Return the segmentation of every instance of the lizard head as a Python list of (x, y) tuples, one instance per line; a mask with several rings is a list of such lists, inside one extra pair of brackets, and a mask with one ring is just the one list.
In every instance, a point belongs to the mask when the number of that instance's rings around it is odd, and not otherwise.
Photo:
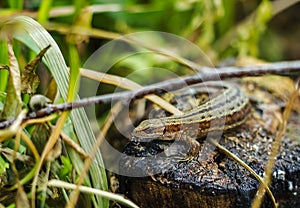
[(163, 136), (165, 131), (165, 126), (164, 122), (160, 119), (148, 119), (150, 120), (145, 120), (143, 121), (133, 130), (132, 135), (134, 140), (141, 141), (147, 141), (151, 140), (156, 139)]

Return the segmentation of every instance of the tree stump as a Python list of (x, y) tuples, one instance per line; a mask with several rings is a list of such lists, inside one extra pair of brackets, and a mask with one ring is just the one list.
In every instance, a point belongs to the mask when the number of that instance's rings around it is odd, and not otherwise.
[[(184, 153), (189, 147), (187, 143), (183, 142), (164, 142), (155, 140), (147, 143), (141, 143), (129, 142), (125, 148), (124, 153), (120, 161), (120, 185), (122, 193), (141, 207), (220, 207), (224, 208), (229, 207), (250, 207), (257, 190), (259, 183), (251, 173), (235, 161), (219, 151), (214, 147), (204, 160), (201, 155), (188, 161), (183, 161)], [(290, 135), (300, 135), (300, 131), (297, 127), (300, 123), (298, 114), (294, 112), (291, 117), (286, 134), (282, 141), (280, 152), (276, 159), (275, 166), (273, 170), (271, 189), (280, 207), (300, 207), (300, 153), (299, 136), (297, 141)], [(229, 132), (224, 133), (219, 143), (241, 159), (262, 177), (264, 174), (264, 169), (269, 157), (274, 137), (264, 129), (262, 124), (254, 113), (243, 125)], [(269, 197), (266, 193), (263, 202), (262, 207), (274, 207)], [(207, 144), (207, 140), (204, 139), (199, 141), (202, 146)]]

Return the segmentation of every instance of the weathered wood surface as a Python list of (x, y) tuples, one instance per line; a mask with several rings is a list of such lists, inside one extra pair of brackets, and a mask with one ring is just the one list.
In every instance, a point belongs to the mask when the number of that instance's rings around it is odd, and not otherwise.
[[(137, 157), (128, 157), (124, 156), (121, 161), (121, 169), (125, 175), (130, 175), (139, 173), (151, 176), (139, 178), (135, 177), (124, 177), (121, 186), (125, 191), (125, 195), (142, 207), (250, 207), (253, 198), (256, 192), (259, 182), (246, 170), (234, 161), (215, 149), (209, 159), (199, 162), (196, 157), (192, 161), (182, 162), (170, 157), (159, 160), (148, 161), (142, 156), (148, 156), (153, 155), (162, 150), (161, 148), (166, 146), (158, 142), (154, 142), (151, 144), (137, 144), (129, 143), (124, 152), (128, 155), (134, 155)], [(280, 207), (300, 207), (300, 147), (298, 143), (290, 139), (285, 138), (273, 172), (273, 181), (271, 189), (276, 199), (280, 203)], [(230, 150), (255, 170), (262, 177), (264, 169), (270, 151), (272, 138), (266, 135), (261, 135), (260, 130), (254, 131), (252, 135), (247, 135), (244, 128), (240, 128), (237, 139), (229, 140), (226, 134), (227, 139), (223, 139), (219, 142)], [(272, 207), (272, 204), (267, 195), (264, 200), (264, 207)], [(154, 175), (151, 174), (159, 172)]]

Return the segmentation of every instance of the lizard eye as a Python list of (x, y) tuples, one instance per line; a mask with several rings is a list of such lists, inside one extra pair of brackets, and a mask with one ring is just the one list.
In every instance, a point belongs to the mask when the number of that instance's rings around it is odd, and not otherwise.
[(153, 132), (153, 128), (149, 127), (145, 129), (144, 132), (148, 134), (154, 133)]

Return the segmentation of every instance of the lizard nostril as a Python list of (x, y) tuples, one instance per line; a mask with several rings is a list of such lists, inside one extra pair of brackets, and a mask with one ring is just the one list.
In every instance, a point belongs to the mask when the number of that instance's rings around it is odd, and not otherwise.
[(164, 128), (163, 133), (164, 136), (166, 132), (166, 128)]

